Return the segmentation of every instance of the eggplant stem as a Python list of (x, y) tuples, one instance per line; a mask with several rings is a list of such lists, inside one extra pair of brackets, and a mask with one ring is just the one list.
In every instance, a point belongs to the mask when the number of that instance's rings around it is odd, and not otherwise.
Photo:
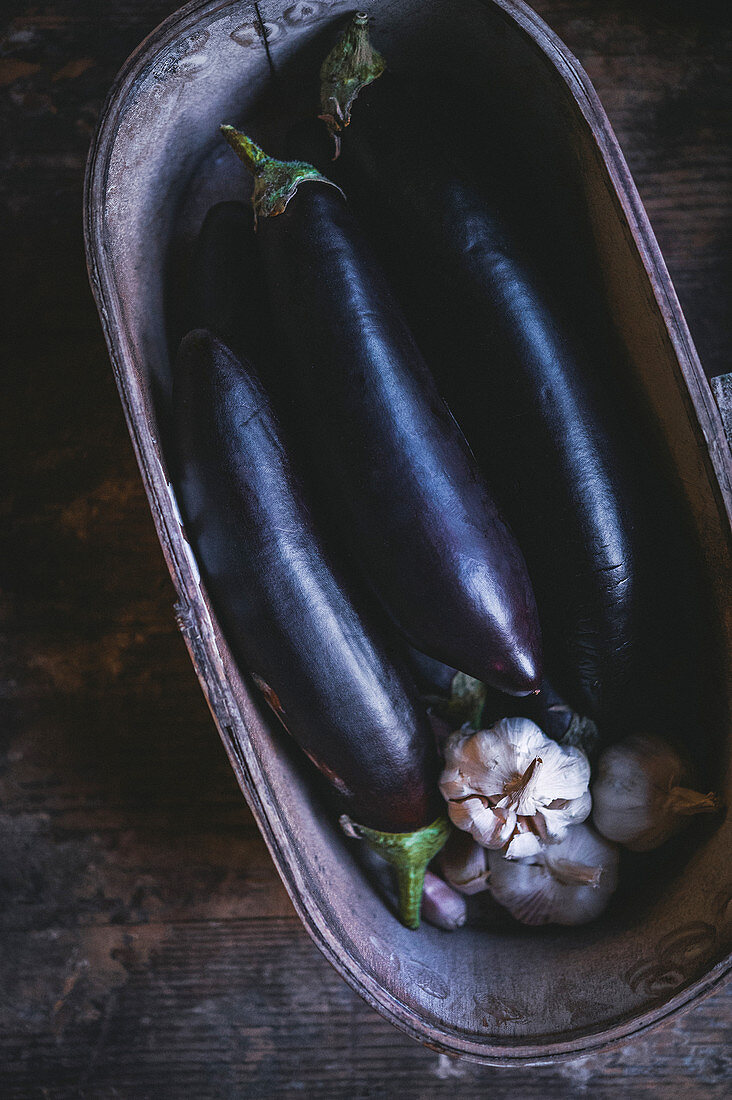
[(304, 161), (281, 161), (268, 155), (248, 136), (230, 125), (223, 125), (219, 128), (226, 141), (254, 177), (252, 197), (252, 207), (254, 212), (255, 226), (259, 217), (270, 217), (283, 213), (300, 185), (305, 182), (323, 183), (334, 188), (343, 194), (340, 188), (325, 177), (313, 166)]
[(351, 836), (355, 835), (364, 840), (369, 848), (395, 868), (398, 892), (398, 913), (400, 921), (409, 929), (416, 930), (420, 923), (420, 914), (425, 872), (429, 863), (445, 844), (450, 832), (449, 820), (444, 816), (418, 830), (402, 833), (393, 833), (376, 830), (358, 824), (344, 815), (341, 819), (341, 827)]
[(446, 699), (442, 696), (431, 696), (425, 697), (435, 714), (450, 725), (454, 731), (468, 723), (475, 730), (482, 729), (482, 716), (486, 699), (486, 688), (480, 681), (461, 672), (457, 672), (451, 681), (450, 698)]
[(351, 108), (361, 90), (385, 72), (386, 64), (383, 57), (372, 48), (369, 36), (370, 17), (365, 12), (356, 12), (337, 43), (327, 56), (320, 69), (320, 119), (324, 122), (335, 143), (334, 161), (340, 152), (339, 132), (349, 125)]

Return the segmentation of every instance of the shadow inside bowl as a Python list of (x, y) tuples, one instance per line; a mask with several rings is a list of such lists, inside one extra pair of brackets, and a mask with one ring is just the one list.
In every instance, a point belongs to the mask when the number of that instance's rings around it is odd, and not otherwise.
[[(91, 161), (87, 200), (89, 262), (125, 407), (166, 557), (181, 597), (181, 627), (235, 771), (300, 915), (321, 950), (366, 999), (406, 1032), (440, 1049), (495, 1063), (577, 1054), (649, 1025), (719, 980), (729, 943), (732, 884), (725, 869), (727, 823), (709, 822), (655, 854), (624, 858), (622, 886), (603, 918), (578, 929), (526, 929), (508, 920), (487, 902), (472, 905), (470, 925), (452, 936), (424, 924), (417, 934), (403, 929), (339, 830), (320, 779), (253, 698), (223, 639), (183, 531), (166, 461), (166, 432), (174, 351), (187, 329), (187, 291), (192, 248), (206, 211), (217, 202), (247, 198), (248, 178), (217, 132), (221, 121), (243, 125), (274, 154), (282, 151), (287, 127), (312, 113), (318, 64), (348, 10), (343, 4), (258, 5), (267, 31), (267, 50), (256, 11), (245, 4), (195, 3), (175, 15), (148, 40), (113, 91)], [(700, 728), (690, 737), (704, 781), (719, 790), (728, 718), (723, 687), (727, 650), (722, 621), (728, 569), (723, 493), (705, 441), (705, 382), (631, 181), (581, 71), (528, 9), (505, 0), (446, 5), (375, 4), (380, 49), (432, 98), (434, 69), (462, 76), (447, 89), (441, 109), (470, 101), (471, 115), (465, 135), (483, 172), (498, 171), (502, 185), (522, 211), (537, 260), (572, 305), (585, 336), (602, 350), (596, 369), (610, 372), (636, 425), (658, 442), (659, 468), (684, 498), (704, 578), (703, 647), (691, 690)]]

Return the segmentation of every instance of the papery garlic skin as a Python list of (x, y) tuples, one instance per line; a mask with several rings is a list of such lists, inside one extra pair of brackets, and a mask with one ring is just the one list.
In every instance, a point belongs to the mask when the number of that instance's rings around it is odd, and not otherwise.
[(583, 924), (595, 919), (603, 912), (617, 887), (619, 858), (617, 848), (586, 825), (582, 824), (570, 828), (562, 841), (526, 859), (507, 859), (500, 852), (488, 852), (491, 892), (494, 898), (524, 924), (536, 926), (551, 923), (568, 926)]
[(670, 745), (656, 737), (635, 736), (607, 748), (598, 760), (597, 775), (592, 787), (594, 825), (604, 836), (635, 851), (648, 851), (661, 845), (688, 822), (690, 815), (714, 812), (719, 804), (713, 795), (702, 795), (683, 785), (690, 778), (680, 756)]
[(487, 850), (478, 844), (468, 833), (454, 829), (438, 858), (440, 872), (445, 880), (453, 889), (466, 896), (472, 896), (488, 889), (488, 881), (489, 875)]
[(586, 755), (578, 748), (561, 746), (546, 737), (533, 721), (520, 717), (503, 719), (489, 729), (480, 731), (456, 731), (445, 744), (445, 766), (439, 784), (453, 824), (467, 832), (481, 845), (492, 850), (503, 849), (507, 858), (522, 858), (540, 852), (544, 844), (557, 842), (565, 836), (568, 828), (586, 819), (592, 804), (589, 788), (590, 768)]

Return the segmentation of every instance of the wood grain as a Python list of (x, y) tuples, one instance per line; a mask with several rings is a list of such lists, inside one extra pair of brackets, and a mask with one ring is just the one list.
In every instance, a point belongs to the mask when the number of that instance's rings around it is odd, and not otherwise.
[[(2, 941), (0, 1092), (8, 1096), (285, 1096), (362, 1097), (520, 1094), (528, 1097), (594, 1095), (726, 1096), (730, 1064), (724, 1041), (732, 1013), (732, 992), (718, 993), (674, 1023), (606, 1055), (541, 1069), (494, 1070), (451, 1062), (404, 1039), (352, 994), (319, 954), (296, 921), (224, 758), (172, 616), (172, 593), (134, 463), (84, 271), (81, 235), (81, 179), (90, 132), (116, 69), (137, 43), (173, 6), (132, 0), (103, 6), (80, 0), (37, 7), (18, 1), (6, 5), (0, 84), (3, 279), (10, 307), (3, 315), (3, 467), (9, 474), (0, 539), (3, 582), (0, 867)], [(644, 199), (708, 373), (726, 369), (728, 276), (724, 266), (730, 225), (729, 118), (722, 89), (730, 20), (710, 5), (544, 0), (534, 6), (582, 60), (607, 109)]]

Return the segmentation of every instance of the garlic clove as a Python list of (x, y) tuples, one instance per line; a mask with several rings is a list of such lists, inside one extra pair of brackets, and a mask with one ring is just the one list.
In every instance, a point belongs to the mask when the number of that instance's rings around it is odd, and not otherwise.
[(582, 750), (574, 746), (563, 747), (553, 742), (549, 742), (549, 748), (544, 750), (544, 783), (551, 787), (555, 798), (577, 799), (587, 791), (590, 779), (590, 767), (588, 759)]
[(482, 797), (472, 797), (459, 801), (448, 801), (448, 813), (453, 824), (468, 833), (480, 844), (488, 848), (501, 848), (508, 842), (516, 826), (516, 817), (515, 812), (496, 810), (488, 805)]
[(470, 896), (488, 890), (488, 862), (487, 851), (466, 833), (455, 830), (448, 840), (439, 857), (439, 867), (444, 878), (449, 885), (463, 895)]
[(688, 770), (678, 753), (660, 738), (637, 736), (611, 746), (601, 755), (592, 789), (594, 823), (600, 833), (634, 851), (648, 851), (661, 845), (680, 829), (696, 814), (715, 812), (720, 806), (714, 794), (703, 795), (690, 789), (685, 785), (689, 778)]
[(447, 768), (443, 773), (440, 785), (443, 796), (447, 799), (457, 801), (478, 794), (472, 786), (458, 770), (448, 772)]
[(568, 800), (558, 800), (542, 810), (542, 814), (547, 834), (546, 839), (550, 842), (561, 839), (569, 826), (581, 823), (586, 820), (592, 810), (592, 797), (588, 789), (579, 798)]
[(522, 831), (516, 831), (507, 846), (503, 854), (506, 859), (510, 860), (521, 859), (537, 855), (542, 851), (543, 847), (542, 839), (527, 828)]
[(425, 874), (424, 886), (421, 905), (421, 916), (429, 923), (446, 931), (453, 931), (465, 924), (467, 919), (467, 907), (464, 898), (440, 877), (428, 870)]
[(526, 924), (537, 925), (552, 923), (563, 925), (577, 925), (593, 920), (603, 912), (617, 886), (618, 876), (618, 853), (615, 847), (584, 824), (570, 826), (562, 841), (524, 859), (508, 859), (499, 852), (489, 851), (490, 890), (495, 899), (509, 910), (515, 918)]

